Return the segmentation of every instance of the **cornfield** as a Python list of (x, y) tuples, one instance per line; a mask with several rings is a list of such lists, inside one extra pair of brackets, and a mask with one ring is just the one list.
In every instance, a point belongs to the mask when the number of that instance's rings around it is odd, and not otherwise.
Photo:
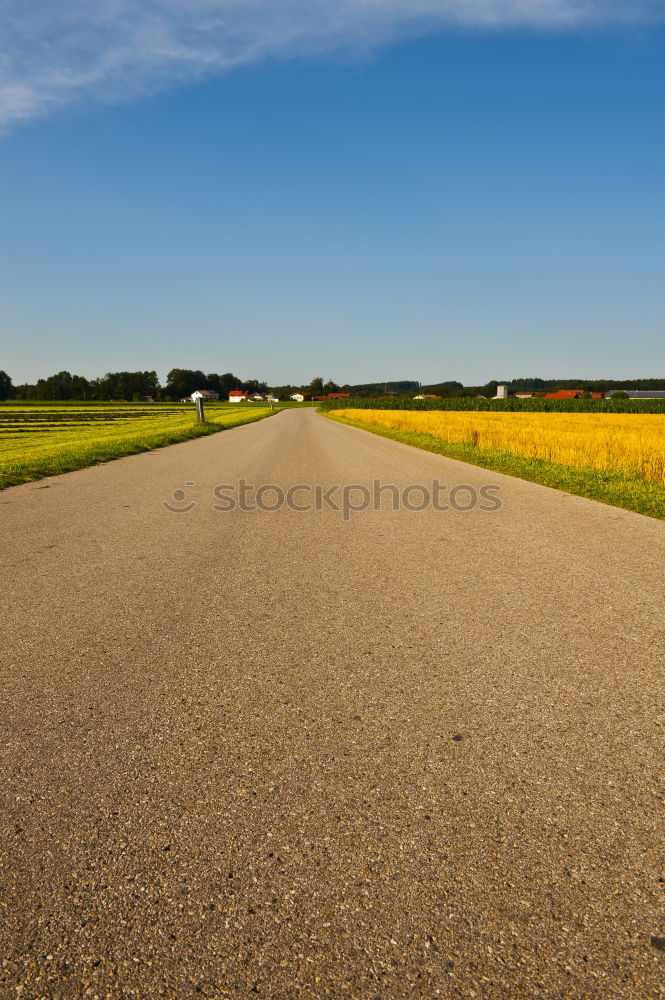
[(432, 411), (427, 412), (344, 408), (337, 415), (358, 424), (378, 425), (382, 428), (426, 434), (446, 442), (468, 444), (480, 450), (498, 452), (531, 459), (539, 459), (569, 467), (588, 468), (621, 474), (627, 479), (639, 479), (658, 484), (665, 484), (665, 416), (654, 414), (634, 414)]

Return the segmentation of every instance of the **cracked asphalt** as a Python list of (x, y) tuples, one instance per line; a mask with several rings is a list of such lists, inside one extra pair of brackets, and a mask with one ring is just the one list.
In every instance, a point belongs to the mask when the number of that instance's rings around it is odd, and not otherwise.
[[(655, 520), (439, 457), (332, 422), (305, 408), (191, 442), (1, 492), (3, 554), (0, 893), (0, 996), (15, 998), (235, 998), (394, 1000), (447, 998), (601, 1000), (665, 997), (665, 736), (663, 612), (664, 530)], [(219, 485), (371, 484), (374, 477), (395, 485), (499, 486), (500, 510), (394, 511), (386, 493), (382, 509), (357, 512), (345, 522), (340, 511), (223, 511), (212, 491)]]

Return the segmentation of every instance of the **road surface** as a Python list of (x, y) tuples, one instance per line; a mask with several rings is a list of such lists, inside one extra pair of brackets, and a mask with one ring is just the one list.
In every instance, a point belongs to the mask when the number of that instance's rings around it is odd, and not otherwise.
[[(263, 422), (0, 493), (4, 570), (2, 651), (0, 997), (349, 998), (353, 1000), (569, 998), (575, 1000), (665, 997), (665, 806), (663, 670), (663, 523), (436, 456), (325, 419), (310, 410), (290, 410)], [(373, 479), (398, 486), (462, 485), (499, 488), (500, 510), (393, 510), (394, 493), (384, 490), (382, 507), (349, 514), (333, 510), (230, 511), (217, 486), (371, 485)], [(456, 507), (470, 506), (472, 491), (456, 491)], [(276, 506), (279, 493), (263, 491), (263, 506)], [(423, 492), (409, 492), (410, 507), (422, 506)], [(291, 499), (305, 507), (305, 489)]]

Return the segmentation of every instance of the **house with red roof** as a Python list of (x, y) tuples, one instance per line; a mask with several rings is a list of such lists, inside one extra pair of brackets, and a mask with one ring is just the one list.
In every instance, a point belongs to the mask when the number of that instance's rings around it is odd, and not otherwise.
[(595, 399), (603, 398), (603, 394), (599, 392), (586, 393), (587, 390), (581, 389), (560, 389), (549, 392), (542, 390), (535, 391), (525, 390), (517, 390), (515, 393), (515, 398), (538, 398), (558, 400), (572, 400), (581, 398), (587, 395)]
[[(560, 389), (553, 392), (546, 393), (542, 398), (549, 399), (569, 400), (582, 398), (585, 394), (585, 389), (577, 389), (573, 390), (569, 389)], [(603, 398), (603, 394), (599, 392), (594, 392), (589, 394), (593, 398)]]

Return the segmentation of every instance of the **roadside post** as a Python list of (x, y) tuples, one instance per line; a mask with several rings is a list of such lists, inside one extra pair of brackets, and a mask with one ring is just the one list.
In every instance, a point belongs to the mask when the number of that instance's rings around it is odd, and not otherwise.
[(202, 398), (196, 398), (196, 405), (197, 421), (204, 422), (204, 403)]

